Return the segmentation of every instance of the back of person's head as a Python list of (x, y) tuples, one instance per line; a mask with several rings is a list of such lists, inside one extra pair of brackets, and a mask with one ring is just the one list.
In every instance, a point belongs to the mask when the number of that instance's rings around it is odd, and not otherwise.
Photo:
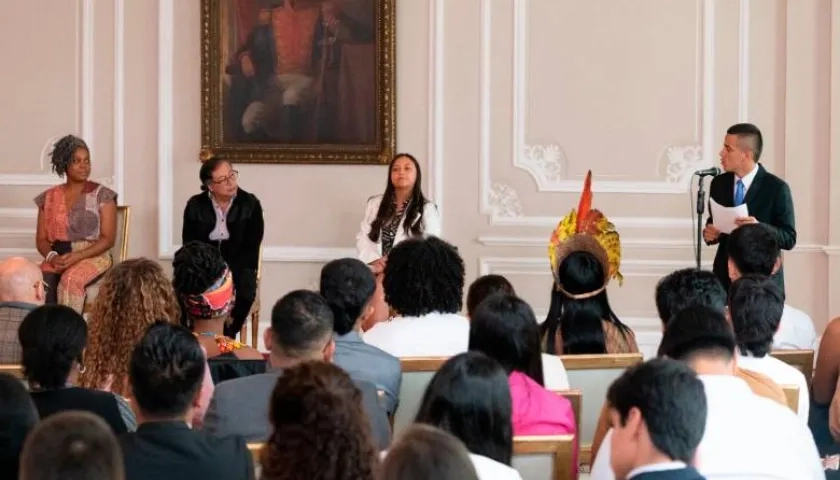
[(487, 298), (480, 304), (471, 318), (468, 350), (481, 352), (498, 361), (508, 373), (518, 371), (527, 375), (540, 385), (544, 384), (542, 364), (539, 326), (532, 309), (525, 301), (513, 295), (497, 293)]
[(770, 353), (775, 335), (780, 325), (784, 307), (784, 296), (779, 286), (767, 276), (750, 274), (743, 276), (733, 282), (730, 288), (729, 312), (737, 344), (742, 355), (750, 355), (760, 358)]
[(383, 286), (387, 303), (402, 316), (422, 316), (433, 312), (446, 313), (456, 313), (461, 310), (465, 275), (464, 263), (456, 247), (437, 237), (431, 236), (426, 238), (412, 238), (400, 243), (389, 253), (384, 272)]
[(0, 301), (12, 301), (39, 304), (43, 304), (46, 295), (42, 272), (38, 266), (30, 260), (20, 257), (10, 257), (0, 262)]
[(502, 293), (511, 295), (515, 295), (516, 293), (511, 283), (504, 276), (493, 274), (488, 274), (478, 278), (469, 286), (467, 295), (466, 304), (468, 316), (472, 318), (479, 304), (483, 302), (488, 297), (497, 293)]
[(82, 355), (87, 342), (87, 324), (81, 315), (71, 308), (63, 305), (44, 305), (33, 310), (27, 314), (18, 329), (18, 336), (22, 351), (22, 363), (24, 374), (31, 386), (44, 389), (62, 388), (66, 386), (73, 367), (83, 363)]
[(270, 346), (272, 354), (288, 360), (331, 360), (332, 353), (334, 316), (330, 306), (324, 298), (316, 292), (305, 290), (296, 290), (287, 294), (277, 301), (272, 310), (271, 327), (265, 334), (265, 343)]
[(624, 478), (633, 469), (642, 466), (639, 462), (656, 454), (664, 455), (673, 461), (691, 463), (704, 433), (707, 413), (707, 405), (704, 387), (694, 371), (682, 362), (661, 358), (657, 358), (630, 368), (614, 381), (606, 394), (613, 423), (612, 452), (611, 465), (617, 478)]
[(358, 259), (350, 258), (344, 258), (329, 262), (321, 269), (320, 284), (320, 293), (327, 302), (332, 310), (334, 318), (334, 330), (336, 334), (343, 335), (355, 329), (360, 320), (372, 312), (370, 305), (376, 286), (375, 278), (370, 268)]
[(338, 366), (312, 360), (285, 370), (278, 380), (271, 397), (269, 417), (273, 430), (261, 455), (262, 479), (320, 478), (339, 480), (370, 480), (374, 478), (377, 456), (366, 414), (362, 405), (362, 394), (348, 374)]
[(429, 425), (413, 424), (407, 428), (391, 446), (379, 470), (379, 480), (478, 480), (478, 475), (469, 456), (469, 452), (461, 441), (446, 431)]
[(507, 465), (511, 464), (513, 443), (512, 436), (512, 403), (506, 371), (498, 362), (480, 352), (467, 352), (452, 357), (443, 364), (430, 381), (420, 405), (415, 422), (438, 427), (452, 434), (463, 442), (471, 453), (487, 457)]
[(655, 293), (655, 301), (658, 314), (665, 328), (672, 317), (685, 308), (691, 306), (701, 306), (716, 310), (722, 313), (726, 310), (727, 295), (726, 291), (714, 273), (704, 270), (698, 270), (694, 268), (685, 268), (674, 272), (660, 279), (656, 286)]
[(35, 427), (39, 419), (38, 413), (28, 391), (20, 380), (4, 373), (0, 373), (0, 471), (4, 478), (17, 479), (20, 457), (26, 438)]
[(775, 237), (768, 227), (760, 224), (748, 224), (737, 228), (728, 237), (727, 246), (729, 277), (733, 280), (742, 275), (751, 274), (771, 275), (777, 266), (780, 259), (781, 251)]
[(674, 316), (665, 328), (659, 350), (658, 355), (690, 363), (700, 358), (720, 360), (728, 364), (732, 362), (735, 352), (736, 343), (734, 334), (730, 325), (723, 313), (713, 308), (692, 305), (682, 310)]
[(206, 360), (197, 338), (182, 326), (161, 322), (151, 326), (132, 352), (129, 370), (129, 376), (135, 402), (145, 419), (174, 419), (184, 417), (195, 403), (205, 374)]
[(89, 412), (77, 411), (64, 411), (51, 416), (40, 423), (26, 441), (21, 460), (21, 480), (122, 480), (124, 476), (123, 455), (117, 440), (108, 425), (99, 417)]
[(173, 269), (173, 286), (179, 295), (190, 294), (199, 294), (205, 292), (214, 282), (220, 278), (227, 268), (226, 264), (219, 249), (201, 241), (192, 241), (185, 244), (175, 252), (172, 263)]

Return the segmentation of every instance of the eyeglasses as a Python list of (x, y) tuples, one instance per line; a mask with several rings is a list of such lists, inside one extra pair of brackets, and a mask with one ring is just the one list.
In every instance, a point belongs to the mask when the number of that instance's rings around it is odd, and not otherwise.
[(212, 180), (212, 182), (216, 185), (220, 185), (226, 183), (230, 181), (234, 181), (238, 180), (239, 172), (235, 170), (232, 170), (230, 174), (217, 180)]

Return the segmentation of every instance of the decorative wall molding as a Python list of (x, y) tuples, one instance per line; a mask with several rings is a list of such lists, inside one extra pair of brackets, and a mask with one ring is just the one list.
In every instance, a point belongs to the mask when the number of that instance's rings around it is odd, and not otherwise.
[(429, 7), (429, 85), (429, 99), (428, 132), (429, 140), (427, 161), (430, 174), (429, 188), (429, 197), (437, 206), (442, 216), (444, 212), (444, 164), (443, 160), (444, 154), (444, 78), (445, 4), (444, 0), (429, 0)]
[(0, 209), (0, 218), (28, 219), (36, 219), (38, 214), (37, 210), (34, 208), (24, 208), (4, 207)]

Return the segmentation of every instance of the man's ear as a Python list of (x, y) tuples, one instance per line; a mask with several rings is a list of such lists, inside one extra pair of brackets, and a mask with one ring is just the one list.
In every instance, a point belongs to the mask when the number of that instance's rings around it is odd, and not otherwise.
[(324, 352), (324, 359), (323, 357), (324, 362), (328, 363), (332, 363), (333, 361), (336, 345), (334, 339), (331, 339), (324, 349), (323, 354)]
[(782, 265), (782, 258), (780, 254), (779, 258), (778, 256), (772, 270), (771, 275), (775, 275), (780, 269)]
[(266, 350), (270, 352), (272, 348), (272, 338), (273, 334), (272, 329), (273, 328), (269, 327), (264, 330), (263, 339), (263, 340)]
[(734, 282), (734, 281), (738, 279), (740, 275), (738, 270), (734, 263), (731, 259), (728, 259), (727, 262), (728, 274), (730, 281)]

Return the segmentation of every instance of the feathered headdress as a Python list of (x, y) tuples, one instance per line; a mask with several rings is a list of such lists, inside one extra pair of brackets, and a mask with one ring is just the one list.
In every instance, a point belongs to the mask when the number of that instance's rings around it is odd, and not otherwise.
[[(548, 249), (551, 268), (558, 289), (563, 292), (563, 288), (559, 281), (558, 274), (559, 266), (566, 257), (573, 252), (580, 251), (588, 252), (597, 258), (601, 263), (605, 272), (605, 280), (604, 287), (613, 277), (622, 285), (624, 279), (619, 271), (621, 256), (621, 248), (619, 235), (614, 226), (601, 211), (592, 208), (592, 197), (591, 186), (592, 172), (588, 171), (577, 210), (572, 209), (570, 213), (563, 218), (551, 235)], [(596, 295), (604, 289), (585, 294), (573, 295), (564, 292), (570, 297), (580, 299)]]

